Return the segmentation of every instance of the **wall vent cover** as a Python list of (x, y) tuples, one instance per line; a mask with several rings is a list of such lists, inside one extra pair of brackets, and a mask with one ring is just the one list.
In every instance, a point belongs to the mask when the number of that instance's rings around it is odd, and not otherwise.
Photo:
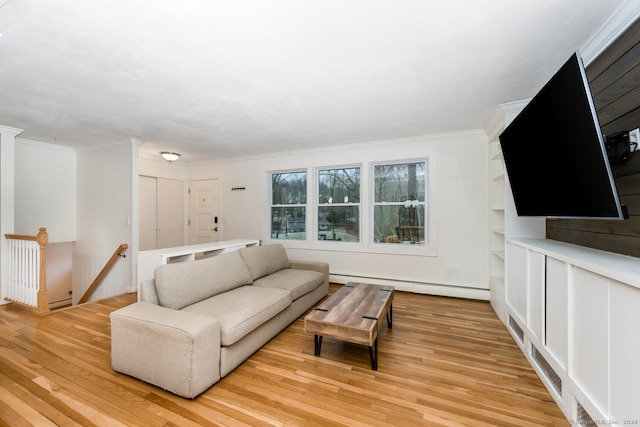
[(517, 323), (513, 318), (511, 315), (509, 315), (508, 322), (510, 328), (516, 336), (519, 342), (522, 344), (524, 343), (524, 334), (523, 330)]
[(534, 345), (532, 343), (531, 348), (531, 354), (532, 358), (536, 363), (541, 370), (543, 374), (548, 381), (560, 396), (562, 396), (562, 381), (561, 379)]
[(581, 402), (576, 401), (576, 416), (577, 422), (581, 425), (596, 425), (597, 423), (592, 419), (584, 408), (580, 403)]

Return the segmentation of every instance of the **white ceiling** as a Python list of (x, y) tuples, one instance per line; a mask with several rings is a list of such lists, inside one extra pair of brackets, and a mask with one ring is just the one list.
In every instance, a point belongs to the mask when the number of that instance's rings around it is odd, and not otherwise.
[(80, 148), (102, 145), (134, 138), (141, 140), (143, 154), (167, 150), (182, 152), (186, 162), (251, 155), (481, 128), (496, 104), (531, 97), (574, 51), (581, 48), (623, 0), (183, 0), (0, 0), (0, 125), (24, 129), (21, 138)]

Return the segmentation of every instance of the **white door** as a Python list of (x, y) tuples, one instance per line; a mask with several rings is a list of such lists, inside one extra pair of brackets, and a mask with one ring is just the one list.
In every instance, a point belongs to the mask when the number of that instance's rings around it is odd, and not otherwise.
[(139, 176), (139, 250), (149, 250), (157, 248), (156, 233), (157, 222), (156, 219), (156, 178), (147, 176)]
[(146, 250), (180, 246), (185, 245), (184, 224), (184, 181), (144, 176), (140, 176), (139, 209), (139, 250)]
[(189, 188), (189, 194), (190, 198), (189, 207), (189, 244), (195, 244), (215, 242), (219, 241), (220, 223), (218, 219), (219, 213), (219, 190), (217, 178), (210, 180), (204, 180), (190, 181)]
[(185, 245), (184, 238), (184, 181), (171, 179), (157, 178), (157, 248), (165, 248), (181, 246)]

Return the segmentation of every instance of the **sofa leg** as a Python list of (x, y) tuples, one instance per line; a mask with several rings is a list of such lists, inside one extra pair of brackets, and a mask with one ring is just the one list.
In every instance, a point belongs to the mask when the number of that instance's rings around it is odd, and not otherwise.
[(314, 335), (314, 354), (317, 356), (319, 356), (321, 352), (322, 338), (322, 336), (316, 335)]

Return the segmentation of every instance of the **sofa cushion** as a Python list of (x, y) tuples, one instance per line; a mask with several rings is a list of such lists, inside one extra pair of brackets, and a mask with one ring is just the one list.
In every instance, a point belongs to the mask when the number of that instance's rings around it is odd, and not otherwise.
[(252, 283), (249, 271), (238, 251), (190, 262), (182, 262), (163, 265), (155, 269), (154, 274), (155, 285), (159, 302), (162, 306), (175, 309), (180, 309), (210, 297), (238, 287)]
[(221, 324), (221, 346), (228, 346), (234, 343), (282, 311), (291, 304), (291, 293), (282, 289), (248, 286), (242, 286), (199, 302), (184, 308), (183, 311), (214, 316)]
[(279, 271), (267, 276), (261, 278), (253, 282), (253, 286), (268, 287), (282, 289), (291, 292), (293, 301), (312, 291), (322, 284), (325, 279), (325, 275), (317, 271), (295, 269), (287, 268)]
[(239, 251), (245, 262), (251, 274), (252, 279), (255, 280), (283, 269), (289, 268), (290, 264), (288, 257), (284, 248), (281, 244), (273, 244), (275, 245), (257, 246), (242, 248)]

